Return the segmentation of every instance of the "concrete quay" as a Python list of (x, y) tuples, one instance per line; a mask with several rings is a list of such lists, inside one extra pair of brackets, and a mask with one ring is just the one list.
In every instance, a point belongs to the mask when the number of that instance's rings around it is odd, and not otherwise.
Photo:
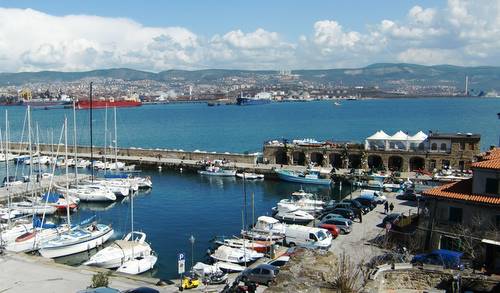
[[(36, 178), (32, 178), (32, 182), (0, 188), (0, 202), (6, 202), (10, 194), (11, 199), (12, 198), (27, 196), (31, 196), (33, 193), (37, 195), (41, 194), (48, 191), (51, 183), (51, 178), (44, 178), (39, 181), (41, 182), (35, 182)], [(52, 183), (63, 186), (67, 183), (66, 175), (55, 175), (52, 179)], [(78, 182), (89, 178), (89, 175), (82, 174), (78, 174)], [(69, 183), (75, 182), (75, 174), (68, 174)]]

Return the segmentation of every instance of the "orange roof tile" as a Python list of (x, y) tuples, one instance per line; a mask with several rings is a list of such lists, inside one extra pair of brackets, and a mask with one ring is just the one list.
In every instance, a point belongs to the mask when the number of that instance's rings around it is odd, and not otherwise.
[(471, 202), (479, 203), (483, 203), (495, 205), (500, 205), (500, 196), (493, 196), (474, 194), (472, 192), (472, 179), (473, 178), (447, 184), (423, 191), (422, 194), (425, 196), (442, 198), (460, 200)]
[(486, 152), (485, 155), (480, 159), (484, 160), (499, 159), (500, 159), (500, 148), (495, 148)]
[(471, 166), (473, 168), (492, 169), (500, 170), (500, 158), (495, 158), (497, 159), (491, 159), (483, 161), (472, 163)]

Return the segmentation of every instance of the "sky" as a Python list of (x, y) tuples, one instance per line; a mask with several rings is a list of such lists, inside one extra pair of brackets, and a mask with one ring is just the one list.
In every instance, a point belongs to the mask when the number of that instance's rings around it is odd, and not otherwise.
[(50, 70), (73, 71), (123, 67), (156, 72), (171, 69), (202, 69), (213, 68), (236, 69), (306, 69), (355, 68), (382, 62), (422, 64), (426, 65), (447, 64), (471, 66), (486, 65), (500, 65), (500, 0), (450, 0), (446, 1), (414, 0), (352, 0), (348, 1), (326, 0), (264, 0), (240, 1), (218, 0), (120, 1), (112, 0), (102, 1), (22, 0), (8, 1), (0, 0), (0, 72), (11, 72)]

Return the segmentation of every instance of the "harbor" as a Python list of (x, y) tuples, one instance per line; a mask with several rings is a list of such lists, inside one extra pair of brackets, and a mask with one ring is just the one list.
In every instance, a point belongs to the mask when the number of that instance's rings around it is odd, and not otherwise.
[[(380, 155), (383, 165), (387, 166), (389, 158), (396, 153), (405, 158), (399, 170), (385, 170), (373, 164), (373, 158), (366, 165), (353, 166), (348, 163), (337, 165), (333, 154), (341, 154), (344, 143), (337, 147), (327, 144), (321, 138), (327, 136), (342, 139), (341, 134), (325, 134), (317, 136), (318, 145), (300, 145), (305, 141), (292, 135), (286, 144), (287, 165), (278, 160), (280, 147), (285, 147), (284, 140), (269, 138), (261, 141), (258, 146), (238, 148), (240, 141), (228, 145), (221, 134), (217, 146), (208, 147), (204, 144), (188, 143), (189, 147), (150, 147), (147, 141), (131, 143), (132, 139), (140, 139), (141, 133), (137, 137), (129, 135), (131, 125), (118, 123), (119, 147), (112, 142), (106, 149), (100, 146), (105, 143), (97, 138), (91, 153), (85, 133), (78, 136), (79, 145), (76, 149), (68, 145), (68, 153), (71, 158), (76, 151), (79, 160), (107, 162), (111, 164), (124, 163), (123, 173), (143, 178), (150, 178), (153, 188), (139, 191), (133, 197), (121, 197), (109, 202), (81, 202), (77, 211), (71, 214), (71, 221), (77, 223), (95, 215), (99, 222), (111, 225), (115, 231), (108, 243), (121, 239), (133, 229), (147, 234), (146, 240), (158, 257), (154, 268), (141, 275), (139, 280), (127, 277), (125, 282), (121, 273), (113, 273), (111, 285), (118, 288), (137, 287), (145, 285), (163, 292), (176, 292), (179, 282), (177, 268), (178, 253), (186, 255), (186, 269), (199, 262), (210, 263), (207, 248), (214, 254), (214, 237), (219, 236), (240, 236), (241, 231), (256, 221), (261, 216), (274, 216), (273, 208), (282, 200), (301, 189), (325, 201), (355, 198), (359, 196), (359, 190), (370, 186), (357, 185), (365, 181), (373, 180), (373, 176), (391, 177), (391, 184), (406, 181), (432, 181), (431, 159), (437, 159), (436, 169), (443, 169), (443, 161), (454, 156), (453, 147), (460, 147), (460, 143), (450, 142), (448, 150), (432, 155), (432, 141), (422, 153), (403, 149), (381, 150), (367, 150), (363, 144), (364, 140), (383, 127), (371, 129), (366, 135), (350, 139), (350, 144), (358, 146), (351, 153), (361, 155), (362, 151), (373, 151), (372, 155)], [(350, 247), (362, 249), (369, 240), (386, 230), (375, 225), (385, 217), (380, 206), (363, 217), (363, 223), (354, 222), (352, 232), (332, 240), (330, 251), (336, 254), (341, 249)], [(105, 249), (99, 245), (97, 249), (86, 250), (80, 253), (56, 258), (55, 263), (44, 263), (49, 271), (53, 264), (64, 271), (65, 266), (71, 266), (70, 272), (80, 271), (81, 275), (70, 290), (90, 281), (90, 277), (98, 271), (81, 266), (97, 253)], [(282, 169), (305, 174), (311, 167), (317, 170), (321, 177), (334, 179), (328, 185), (306, 184), (300, 182), (292, 183), (281, 180), (276, 171)], [(250, 173), (263, 174), (265, 179), (247, 180), (234, 176), (223, 177), (199, 174), (199, 171), (208, 171), (210, 166), (234, 170), (235, 174)], [(413, 201), (396, 199), (396, 193), (384, 192), (394, 205), (394, 211), (416, 214), (422, 209)], [(38, 151), (41, 156), (53, 157), (61, 145), (50, 143), (50, 135), (46, 135), (33, 148), (33, 152)], [(487, 131), (473, 147), (474, 154), (462, 153), (464, 160), (475, 160), (475, 156), (484, 149), (484, 143), (493, 140)], [(9, 150), (16, 155), (30, 153), (26, 142), (18, 143), (13, 138), (9, 144)], [(410, 168), (409, 159), (416, 154), (425, 157), (424, 168)], [(64, 188), (65, 166), (56, 167), (55, 177)], [(18, 165), (16, 176), (28, 174), (29, 165)], [(90, 169), (78, 168), (82, 181), (87, 181)], [(57, 213), (51, 220), (64, 223), (67, 216), (63, 213)], [(116, 172), (110, 168), (105, 173), (103, 169), (94, 172), (99, 178)], [(37, 172), (50, 173), (51, 167), (43, 165)], [(69, 166), (70, 181), (74, 181), (74, 166)], [(17, 194), (11, 193), (12, 197), (31, 196), (29, 192)], [(21, 267), (32, 261), (31, 257), (28, 261), (17, 259)], [(211, 285), (208, 290), (220, 291), (222, 286)], [(374, 248), (365, 254), (376, 254), (380, 252), (379, 248)], [(132, 198), (134, 207), (133, 224), (131, 228), (131, 215)], [(298, 151), (303, 153), (303, 161), (296, 160)], [(453, 168), (458, 170), (460, 160), (453, 161)], [(469, 129), (463, 129), (457, 126), (456, 130), (468, 134)], [(269, 256), (255, 263), (267, 262), (271, 260)], [(170, 285), (155, 286), (161, 280)], [(245, 130), (251, 138), (254, 130)], [(20, 137), (18, 130), (13, 130), (15, 137)], [(318, 153), (322, 154), (324, 160), (318, 160)], [(202, 291), (205, 287), (201, 286), (193, 291)], [(65, 156), (59, 151), (59, 161)], [(301, 142), (292, 144), (294, 137)], [(119, 110), (119, 117), (127, 112)], [(233, 280), (237, 275), (230, 275), (229, 280)], [(190, 109), (196, 109), (197, 105), (190, 105)], [(264, 290), (266, 286), (261, 285), (258, 290)], [(167, 105), (175, 109), (179, 105)], [(64, 279), (53, 282), (68, 282)], [(267, 144), (276, 140), (278, 144)], [(289, 249), (287, 244), (281, 251)], [(46, 192), (41, 188), (37, 193)], [(27, 187), (19, 187), (22, 192)], [(386, 133), (398, 133), (394, 130)], [(464, 165), (466, 170), (471, 165)]]

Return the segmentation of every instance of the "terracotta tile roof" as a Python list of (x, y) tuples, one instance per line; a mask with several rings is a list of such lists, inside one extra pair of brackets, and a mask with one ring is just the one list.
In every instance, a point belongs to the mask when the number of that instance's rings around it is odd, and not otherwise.
[(494, 148), (494, 149), (487, 151), (485, 154), (481, 159), (483, 160), (500, 159), (500, 148)]
[(422, 194), (425, 196), (442, 198), (460, 200), (477, 203), (482, 203), (494, 205), (500, 205), (500, 196), (492, 196), (484, 195), (472, 194), (472, 179), (473, 178), (447, 184), (423, 191)]
[(476, 162), (471, 164), (471, 167), (474, 168), (491, 169), (500, 170), (500, 156), (499, 158), (486, 160), (484, 161)]

